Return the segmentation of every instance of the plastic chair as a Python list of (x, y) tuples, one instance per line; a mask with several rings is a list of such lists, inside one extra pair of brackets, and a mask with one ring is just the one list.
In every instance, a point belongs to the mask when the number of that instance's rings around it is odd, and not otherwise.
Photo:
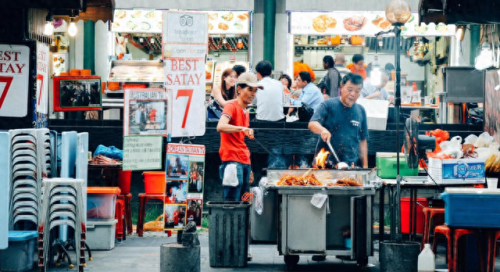
[[(442, 224), (444, 221), (444, 208), (436, 208), (424, 207), (423, 209), (424, 219), (423, 236), (422, 234), (421, 250), (423, 250), (425, 244), (430, 242), (429, 241), (429, 240), (431, 232), (431, 225), (433, 222), (435, 226), (438, 225)], [(441, 223), (436, 224), (436, 221), (438, 221)]]
[(482, 249), (479, 235), (478, 235), (477, 231), (470, 229), (455, 229), (451, 228), (446, 225), (435, 226), (435, 237), (433, 243), (432, 249), (435, 255), (436, 254), (437, 242), (437, 234), (443, 234), (447, 239), (447, 247), (448, 271), (453, 272), (457, 272), (458, 260), (457, 258), (458, 254), (458, 243), (460, 238), (466, 235), (470, 235), (471, 234), (476, 236), (477, 245), (480, 258), (479, 259), (479, 271), (484, 271), (484, 267)]
[(495, 270), (495, 261), (497, 253), (497, 248), (496, 244), (498, 239), (500, 239), (500, 230), (491, 230), (487, 232), (487, 241), (488, 245), (487, 250), (488, 250), (487, 257), (487, 267), (486, 271), (489, 272), (494, 272)]

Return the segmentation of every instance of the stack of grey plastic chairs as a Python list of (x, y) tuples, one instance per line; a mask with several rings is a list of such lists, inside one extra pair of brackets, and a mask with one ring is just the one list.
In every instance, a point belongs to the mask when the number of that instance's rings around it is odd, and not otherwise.
[[(49, 262), (51, 243), (51, 237), (59, 228), (57, 227), (65, 225), (71, 227), (74, 231), (74, 239), (76, 247), (76, 264), (80, 272), (83, 271), (85, 264), (85, 255), (84, 255), (86, 235), (86, 229), (84, 220), (83, 191), (83, 186), (84, 180), (80, 179), (64, 178), (55, 178), (53, 179), (43, 179), (43, 192), (42, 209), (40, 215), (39, 227), (38, 252), (40, 272), (46, 271)], [(69, 268), (74, 267), (68, 254)]]
[(41, 183), (43, 177), (49, 177), (52, 172), (53, 153), (51, 149), (50, 137), (50, 133), (48, 129), (18, 129), (9, 131), (11, 146), (11, 170), (10, 211), (10, 230), (36, 230), (38, 225), (41, 200)]

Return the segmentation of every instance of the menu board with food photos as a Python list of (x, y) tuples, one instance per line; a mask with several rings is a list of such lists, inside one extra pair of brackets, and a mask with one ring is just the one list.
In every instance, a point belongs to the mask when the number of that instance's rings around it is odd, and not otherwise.
[[(114, 15), (114, 19), (111, 25), (112, 32), (135, 33), (162, 33), (162, 25), (163, 19), (161, 10), (131, 9), (116, 9)], [(209, 17), (208, 30), (209, 34), (250, 34), (250, 11), (201, 11), (208, 13)]]
[(208, 25), (209, 30), (209, 34), (248, 34), (250, 31), (250, 13), (247, 11), (208, 11), (209, 24)]
[(134, 10), (116, 9), (114, 15), (114, 19), (111, 28), (111, 32), (138, 33), (161, 33), (162, 29), (162, 11), (160, 10), (132, 9)]
[[(384, 11), (365, 11), (361, 12), (343, 11), (336, 11), (334, 12), (292, 12), (290, 16), (290, 27), (291, 34), (301, 35), (353, 35), (372, 36), (381, 31), (392, 29), (392, 24), (386, 19)], [(455, 25), (446, 25), (441, 23), (437, 25), (432, 24), (426, 25), (418, 25), (418, 13), (412, 13), (408, 21), (402, 28), (402, 36), (453, 36), (455, 33)], [(393, 33), (388, 35), (394, 35)]]

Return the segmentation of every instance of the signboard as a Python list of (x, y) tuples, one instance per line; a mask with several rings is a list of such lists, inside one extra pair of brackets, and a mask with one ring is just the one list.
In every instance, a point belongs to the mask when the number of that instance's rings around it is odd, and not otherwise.
[[(137, 9), (132, 10), (120, 9), (115, 9), (114, 18), (111, 27), (111, 32), (136, 33), (163, 33), (163, 11), (159, 10)], [(209, 34), (250, 34), (250, 11), (207, 11), (202, 13), (208, 14), (208, 22), (207, 29)]]
[(21, 45), (0, 44), (0, 117), (25, 117), (28, 113), (28, 102), (30, 69), (29, 65), (30, 55), (30, 51), (29, 47)]
[(250, 13), (247, 11), (207, 11), (209, 20), (208, 25), (208, 30), (209, 34), (246, 34), (250, 33)]
[(163, 136), (128, 136), (124, 137), (123, 158), (122, 170), (157, 170), (162, 168), (162, 152)]
[(49, 47), (43, 43), (37, 42), (37, 76), (36, 78), (37, 80), (36, 84), (37, 88), (36, 97), (36, 111), (41, 113), (48, 114), (48, 86), (49, 78), (48, 74), (49, 68)]
[(102, 102), (101, 81), (100, 76), (57, 76), (53, 78), (53, 99), (54, 111), (80, 111), (101, 110), (102, 106)]
[[(205, 120), (206, 112), (204, 104), (205, 100), (206, 74), (205, 76), (205, 57), (207, 53), (207, 43), (208, 39), (207, 28), (208, 17), (207, 13), (182, 12), (174, 12), (166, 11), (163, 16), (164, 20), (163, 35), (163, 46), (170, 49), (163, 51), (165, 62), (165, 84), (167, 87), (168, 99), (169, 103), (168, 110), (169, 115), (168, 124), (168, 132), (172, 137), (195, 136), (200, 136), (205, 134)], [(171, 48), (176, 48), (183, 51), (172, 51)]]
[(199, 145), (167, 144), (166, 177), (166, 192), (164, 216), (165, 229), (176, 229), (181, 228), (190, 221), (194, 221), (198, 227), (201, 227), (202, 215), (203, 192), (204, 186), (205, 156), (206, 150), (205, 146)]
[(158, 10), (138, 9), (131, 10), (119, 9), (115, 9), (113, 22), (111, 25), (111, 32), (138, 33), (161, 33), (162, 29), (162, 11)]
[(124, 117), (123, 134), (124, 136), (135, 135), (166, 135), (167, 131), (167, 96), (164, 89), (125, 89), (124, 100)]
[[(381, 31), (392, 29), (390, 22), (386, 19), (384, 11), (360, 11), (356, 12), (350, 11), (335, 11), (333, 12), (291, 12), (290, 21), (290, 33), (297, 35), (351, 35), (372, 36)], [(410, 19), (402, 28), (402, 36), (455, 36), (455, 25), (441, 25), (418, 26), (418, 13), (412, 13)], [(392, 33), (386, 35), (395, 35)]]

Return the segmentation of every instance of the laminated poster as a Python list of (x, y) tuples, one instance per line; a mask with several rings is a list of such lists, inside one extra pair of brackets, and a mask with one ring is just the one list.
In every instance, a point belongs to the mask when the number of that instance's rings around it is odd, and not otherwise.
[(124, 129), (123, 136), (166, 135), (167, 129), (167, 96), (164, 89), (125, 89), (124, 102)]
[(165, 223), (165, 229), (179, 229), (184, 227), (187, 222), (194, 221), (198, 227), (201, 227), (205, 170), (205, 146), (201, 145), (171, 144), (167, 144), (166, 177), (166, 192), (164, 213)]
[(162, 154), (163, 136), (124, 136), (123, 153), (123, 161), (122, 170), (158, 170), (162, 168)]

